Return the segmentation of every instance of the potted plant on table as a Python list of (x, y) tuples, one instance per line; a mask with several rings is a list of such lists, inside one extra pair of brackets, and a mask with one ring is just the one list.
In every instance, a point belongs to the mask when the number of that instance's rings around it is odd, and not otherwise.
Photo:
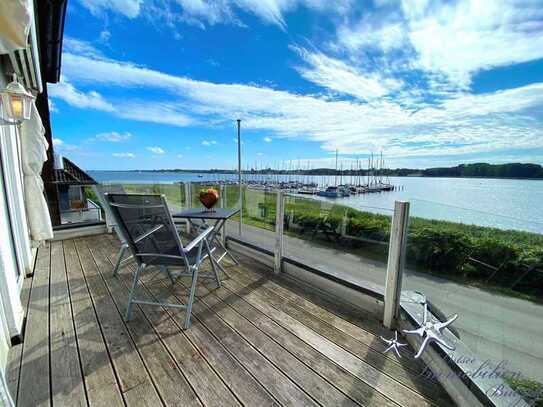
[(206, 209), (208, 211), (213, 211), (213, 207), (215, 206), (219, 199), (219, 192), (214, 188), (204, 188), (200, 190), (199, 195), (199, 199), (200, 201)]

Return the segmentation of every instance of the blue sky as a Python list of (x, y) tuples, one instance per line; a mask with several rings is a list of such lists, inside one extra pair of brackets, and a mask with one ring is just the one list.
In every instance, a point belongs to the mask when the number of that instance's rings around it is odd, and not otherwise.
[(73, 0), (68, 3), (60, 84), (49, 85), (55, 149), (88, 169), (233, 168), (236, 164), (236, 118), (242, 118), (243, 154), (245, 165), (269, 165), (280, 167), (290, 160), (314, 167), (331, 166), (337, 149), (345, 168), (373, 153), (384, 152), (389, 167), (431, 167), (483, 161), (497, 163), (516, 161), (543, 163), (543, 0), (410, 0)]

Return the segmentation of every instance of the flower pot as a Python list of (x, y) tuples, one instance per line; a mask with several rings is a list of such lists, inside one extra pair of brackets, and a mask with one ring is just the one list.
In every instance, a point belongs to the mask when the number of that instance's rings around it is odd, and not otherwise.
[(211, 188), (200, 191), (199, 198), (200, 201), (207, 210), (211, 210), (215, 205), (218, 201), (219, 197), (219, 193), (216, 189), (212, 188)]

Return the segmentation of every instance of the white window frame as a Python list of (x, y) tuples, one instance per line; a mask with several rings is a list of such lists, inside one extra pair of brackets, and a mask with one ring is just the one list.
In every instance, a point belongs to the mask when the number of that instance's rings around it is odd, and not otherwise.
[(6, 375), (7, 356), (9, 349), (9, 340), (7, 332), (7, 325), (6, 321), (4, 317), (4, 308), (2, 303), (2, 299), (0, 298), (0, 368), (0, 405), (10, 407), (14, 405), (13, 401), (8, 388), (5, 377)]
[(3, 305), (3, 313), (7, 326), (7, 332), (10, 338), (21, 336), (24, 313), (20, 298), (20, 292), (24, 278), (31, 265), (32, 255), (24, 205), (22, 186), (22, 175), (17, 143), (18, 132), (15, 126), (0, 126), (0, 157), (1, 161), (0, 170), (0, 229), (3, 239), (0, 251), (2, 270), (0, 270), (0, 294)]
[(2, 126), (4, 130), (0, 142), (0, 151), (2, 166), (2, 170), (10, 220), (15, 248), (17, 255), (17, 260), (20, 273), (18, 279), (21, 284), (25, 274), (30, 274), (32, 271), (32, 256), (31, 245), (25, 207), (23, 173), (19, 130), (17, 126)]

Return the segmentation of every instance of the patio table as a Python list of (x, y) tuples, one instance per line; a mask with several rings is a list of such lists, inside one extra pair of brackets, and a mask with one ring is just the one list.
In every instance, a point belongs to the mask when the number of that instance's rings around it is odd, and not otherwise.
[(219, 208), (212, 210), (208, 210), (201, 208), (192, 208), (181, 212), (173, 213), (172, 216), (176, 222), (180, 219), (187, 219), (191, 226), (197, 229), (207, 228), (211, 225), (214, 228), (209, 237), (210, 244), (215, 245), (212, 250), (213, 252), (218, 246), (225, 251), (219, 258), (214, 257), (218, 266), (223, 272), (225, 271), (220, 262), (225, 256), (229, 256), (235, 264), (239, 264), (237, 260), (227, 249), (224, 242), (219, 239), (218, 236), (225, 236), (224, 226), (227, 220), (241, 211), (237, 208)]

